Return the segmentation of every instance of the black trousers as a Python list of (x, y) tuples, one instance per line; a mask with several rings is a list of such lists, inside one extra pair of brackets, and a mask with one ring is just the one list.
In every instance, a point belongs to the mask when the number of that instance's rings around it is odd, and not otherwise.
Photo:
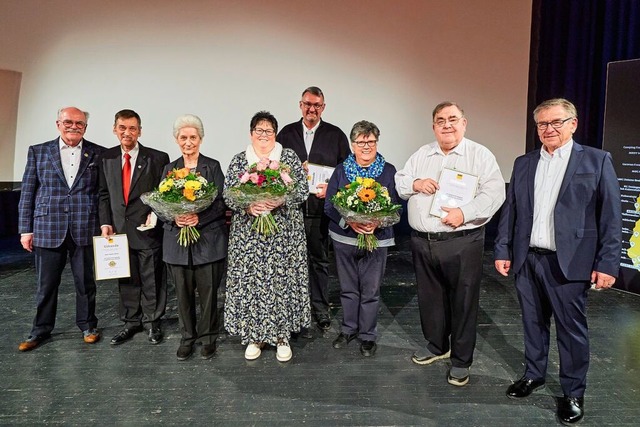
[(149, 328), (160, 326), (160, 319), (165, 313), (167, 298), (167, 285), (164, 264), (162, 260), (162, 247), (140, 250), (129, 249), (130, 269), (132, 275), (128, 278), (119, 279), (118, 283), (119, 289), (119, 308), (120, 318), (124, 323), (126, 328), (133, 328), (145, 325)]
[(479, 303), (479, 292), (482, 273), (482, 263), (484, 244), (484, 227), (475, 232), (463, 236), (441, 241), (431, 241), (413, 234), (411, 239), (412, 253), (417, 282), (419, 310), (423, 334), (428, 343), (427, 347), (433, 354), (443, 354), (451, 349), (451, 366), (465, 368), (471, 366), (476, 340), (476, 328)]
[[(217, 339), (218, 331), (217, 325), (218, 319), (217, 298), (218, 288), (225, 271), (225, 259), (214, 262), (200, 265), (190, 266), (167, 264), (175, 286), (178, 304), (179, 320), (182, 336), (180, 345), (193, 345), (197, 339), (204, 345), (212, 344)], [(200, 320), (196, 321), (196, 290), (199, 296), (200, 308)]]
[(55, 248), (47, 248), (35, 247), (35, 264), (37, 279), (36, 306), (36, 313), (31, 332), (31, 336), (41, 336), (50, 334), (54, 328), (57, 309), (58, 293), (62, 274), (69, 256), (71, 270), (76, 291), (76, 324), (81, 331), (97, 327), (98, 320), (95, 314), (95, 308), (96, 286), (93, 274), (93, 250), (91, 245), (77, 246), (68, 232), (62, 246)]
[(304, 219), (308, 253), (310, 295), (312, 314), (318, 319), (329, 316), (328, 279), (328, 270), (329, 266), (328, 251), (329, 244), (328, 229), (328, 218), (324, 215), (320, 217), (305, 217)]

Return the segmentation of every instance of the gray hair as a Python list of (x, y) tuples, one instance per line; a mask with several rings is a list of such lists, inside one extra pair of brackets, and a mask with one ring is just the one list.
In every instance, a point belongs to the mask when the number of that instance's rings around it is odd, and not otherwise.
[(350, 133), (350, 139), (352, 143), (355, 142), (356, 138), (361, 135), (373, 135), (378, 141), (380, 133), (379, 129), (374, 123), (364, 120), (363, 120), (354, 124)]
[(449, 101), (445, 101), (440, 103), (434, 108), (434, 109), (432, 113), (432, 120), (435, 120), (435, 116), (442, 110), (445, 108), (453, 106), (459, 109), (460, 113), (463, 118), (465, 116), (464, 111), (461, 106), (456, 103), (457, 102)]
[(578, 117), (577, 110), (574, 104), (567, 100), (563, 98), (554, 98), (545, 101), (538, 105), (533, 112), (534, 122), (537, 118), (537, 115), (542, 111), (553, 107), (558, 106), (562, 107), (570, 116), (576, 118)]
[(173, 136), (177, 139), (180, 129), (187, 127), (191, 127), (196, 129), (200, 138), (204, 138), (204, 128), (201, 120), (198, 116), (190, 114), (186, 114), (177, 118), (174, 123), (173, 128)]
[(65, 110), (72, 108), (80, 110), (85, 116), (85, 121), (88, 122), (90, 114), (86, 111), (83, 111), (76, 107), (70, 106), (66, 106), (68, 107), (63, 107), (58, 110), (57, 113), (57, 120), (60, 120), (63, 112)]

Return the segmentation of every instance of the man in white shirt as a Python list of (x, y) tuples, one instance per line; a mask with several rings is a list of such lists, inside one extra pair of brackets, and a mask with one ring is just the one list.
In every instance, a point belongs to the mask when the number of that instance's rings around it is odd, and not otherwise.
[[(468, 384), (476, 338), (476, 328), (484, 244), (484, 226), (505, 200), (504, 181), (494, 155), (485, 147), (465, 137), (467, 120), (461, 107), (453, 102), (442, 102), (435, 107), (432, 116), (436, 141), (421, 147), (395, 175), (396, 188), (401, 198), (407, 200), (409, 224), (413, 230), (411, 244), (418, 291), (418, 301), (422, 328), (427, 344), (416, 351), (412, 357), (414, 363), (426, 365), (449, 357), (452, 366), (448, 374), (448, 382), (456, 387)], [(438, 206), (443, 212), (440, 217), (431, 214), (440, 175), (445, 167), (477, 178), (477, 188), (470, 202), (457, 206)]]

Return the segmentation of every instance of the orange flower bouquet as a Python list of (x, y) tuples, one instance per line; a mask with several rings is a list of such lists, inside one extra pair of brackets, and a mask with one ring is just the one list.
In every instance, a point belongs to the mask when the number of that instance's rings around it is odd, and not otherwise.
[[(399, 223), (401, 205), (393, 203), (386, 187), (371, 178), (356, 177), (354, 181), (342, 188), (332, 197), (331, 201), (345, 221), (370, 224), (374, 223), (381, 227), (386, 227)], [(378, 247), (378, 239), (372, 234), (358, 234), (357, 241), (358, 248), (372, 251)]]
[[(200, 212), (209, 207), (217, 195), (218, 191), (215, 185), (209, 182), (197, 172), (193, 172), (188, 168), (170, 170), (160, 183), (157, 190), (143, 194), (140, 199), (146, 204), (151, 207), (158, 217), (165, 221), (173, 221), (177, 215)], [(196, 228), (191, 226), (181, 227), (178, 237), (179, 244), (185, 247), (196, 242), (201, 235)]]

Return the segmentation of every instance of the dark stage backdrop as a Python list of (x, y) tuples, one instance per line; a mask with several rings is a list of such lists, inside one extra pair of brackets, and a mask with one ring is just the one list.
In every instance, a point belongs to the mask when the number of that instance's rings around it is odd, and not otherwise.
[(603, 148), (612, 154), (621, 189), (623, 224), (623, 246), (620, 277), (614, 287), (636, 293), (640, 293), (640, 85), (638, 81), (640, 74), (640, 59), (627, 61), (613, 62), (608, 65), (608, 70), (603, 139)]

